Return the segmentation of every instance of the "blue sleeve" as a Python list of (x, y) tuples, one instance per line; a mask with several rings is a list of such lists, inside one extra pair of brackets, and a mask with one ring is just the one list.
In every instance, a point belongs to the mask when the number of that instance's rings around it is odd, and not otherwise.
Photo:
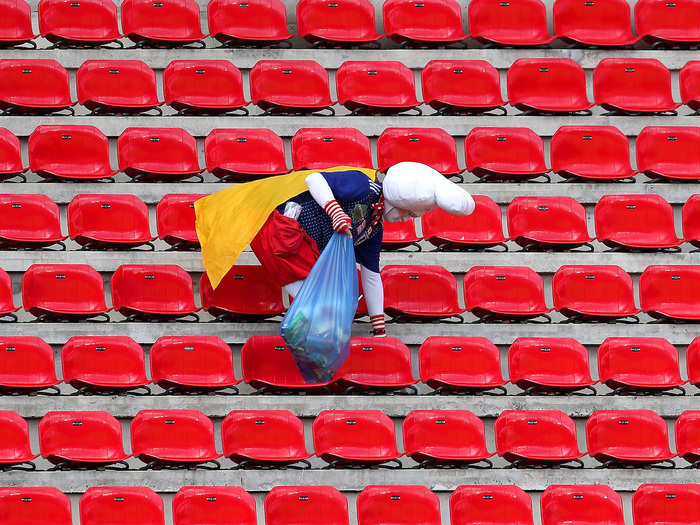
[(362, 199), (370, 193), (370, 179), (363, 172), (352, 170), (350, 171), (328, 172), (321, 172), (338, 201), (353, 201)]
[(382, 245), (382, 234), (380, 232), (355, 247), (356, 262), (372, 271), (379, 273), (379, 268), (380, 256)]

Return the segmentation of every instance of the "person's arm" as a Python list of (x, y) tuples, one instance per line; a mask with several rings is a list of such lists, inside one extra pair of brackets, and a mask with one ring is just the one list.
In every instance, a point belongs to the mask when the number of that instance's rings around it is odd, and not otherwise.
[(321, 206), (331, 219), (333, 230), (337, 232), (351, 234), (351, 229), (352, 223), (350, 218), (342, 209), (336, 200), (331, 188), (322, 173), (315, 172), (308, 175), (305, 180), (310, 193), (315, 202)]
[(374, 337), (386, 337), (384, 314), (384, 296), (382, 280), (380, 273), (369, 270), (364, 265), (360, 265), (361, 276), (364, 295), (373, 330)]

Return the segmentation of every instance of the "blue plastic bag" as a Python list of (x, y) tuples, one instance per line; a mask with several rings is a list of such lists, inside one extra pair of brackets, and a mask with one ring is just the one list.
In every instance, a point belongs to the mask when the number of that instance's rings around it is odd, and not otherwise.
[(294, 299), (281, 324), (281, 335), (287, 344), (305, 381), (311, 383), (330, 381), (335, 373), (348, 357), (352, 324), (358, 303), (358, 281), (353, 243), (350, 237), (344, 234), (334, 233)]

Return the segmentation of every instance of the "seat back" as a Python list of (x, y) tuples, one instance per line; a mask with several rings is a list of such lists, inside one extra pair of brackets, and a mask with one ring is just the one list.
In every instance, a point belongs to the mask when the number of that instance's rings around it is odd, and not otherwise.
[(207, 274), (203, 273), (200, 280), (200, 294), (203, 308), (215, 316), (229, 314), (238, 319), (257, 318), (262, 319), (278, 315), (285, 311), (281, 289), (274, 281), (264, 267), (257, 265), (234, 265), (214, 291), (212, 288)]
[(518, 458), (524, 458), (538, 460), (563, 460), (582, 456), (578, 448), (575, 422), (563, 412), (556, 410), (507, 410), (502, 412), (495, 421), (494, 428), (497, 453), (508, 461), (513, 461)]
[(335, 76), (338, 102), (351, 110), (364, 106), (382, 108), (408, 108), (418, 105), (413, 72), (406, 66), (400, 62), (394, 61), (346, 61), (338, 69)]
[(185, 43), (200, 40), (204, 36), (201, 31), (199, 5), (193, 0), (167, 0), (156, 2), (149, 0), (125, 0), (121, 6), (121, 23), (125, 35), (137, 42), (146, 39)]
[(87, 60), (79, 68), (76, 75), (76, 84), (79, 103), (94, 111), (102, 108), (111, 110), (116, 109), (146, 109), (160, 105), (158, 98), (155, 72), (146, 64), (139, 60)]
[(464, 296), (467, 309), (477, 313), (481, 310), (497, 313), (521, 316), (539, 315), (549, 310), (544, 301), (544, 283), (542, 277), (527, 267), (515, 267), (501, 266), (497, 267), (479, 266), (474, 266), (466, 274), (464, 280)]
[(679, 79), (681, 98), (684, 103), (697, 112), (700, 108), (700, 61), (688, 61), (681, 69), (679, 75)]
[(0, 338), (0, 386), (24, 388), (41, 388), (58, 384), (60, 382), (56, 377), (54, 355), (53, 349), (41, 338), (33, 336), (8, 336)]
[(392, 459), (402, 455), (397, 451), (394, 423), (389, 417), (379, 410), (324, 410), (318, 414), (313, 423), (313, 433), (314, 449), (317, 455), (330, 463), (333, 459), (358, 460), (373, 460)]
[(460, 172), (457, 162), (456, 142), (446, 131), (441, 128), (386, 128), (377, 139), (377, 154), (379, 170), (385, 171), (393, 165), (405, 161), (419, 162), (427, 165), (445, 175), (452, 175)]
[(674, 426), (675, 442), (678, 456), (693, 464), (700, 460), (700, 440), (698, 437), (700, 430), (700, 411), (694, 410), (685, 410), (676, 420)]
[[(30, 444), (29, 431), (29, 427), (27, 421), (21, 417), (15, 412), (3, 409), (0, 413), (0, 465), (7, 464), (21, 463), (32, 459), (37, 456), (32, 453)], [(0, 351), (2, 351), (2, 346), (0, 346)]]
[(141, 172), (149, 174), (178, 175), (199, 173), (200, 169), (197, 154), (197, 144), (193, 136), (183, 129), (175, 128), (127, 128), (119, 137), (117, 141), (118, 160), (120, 169), (129, 175), (134, 172)]
[(471, 37), (506, 45), (536, 45), (549, 43), (552, 39), (547, 30), (547, 24), (546, 9), (544, 3), (539, 0), (511, 0), (507, 2), (495, 2), (491, 0), (475, 0), (469, 3), (468, 14), (468, 21)]
[(46, 242), (51, 243), (65, 238), (61, 232), (59, 208), (51, 199), (44, 195), (22, 195), (0, 194), (0, 239), (17, 242), (38, 243)]
[(635, 4), (635, 21), (638, 34), (647, 37), (652, 40), (658, 40), (674, 42), (695, 42), (700, 41), (700, 28), (691, 21), (700, 17), (700, 3), (696, 0), (683, 0), (671, 2), (660, 2), (652, 0), (642, 0)]
[(422, 229), (425, 239), (435, 246), (448, 245), (452, 244), (478, 248), (492, 246), (508, 240), (503, 236), (502, 216), (500, 207), (490, 197), (481, 195), (472, 195), (475, 202), (475, 209), (473, 213), (467, 216), (457, 216), (449, 213), (439, 208), (428, 212), (421, 218)]
[(385, 309), (389, 315), (398, 314), (438, 317), (448, 317), (462, 312), (458, 304), (456, 278), (442, 266), (396, 265), (387, 265), (381, 271), (384, 288), (385, 298)]
[(581, 2), (577, 0), (555, 0), (553, 14), (553, 25), (555, 35), (576, 42), (588, 45), (627, 45), (632, 44), (638, 39), (632, 34), (631, 11), (629, 5), (625, 0), (607, 0), (591, 2)]
[[(24, 170), (22, 163), (20, 144), (19, 139), (11, 132), (6, 128), (0, 128), (0, 179), (4, 175), (20, 173)], [(20, 2), (25, 0), (16, 0)]]
[(412, 375), (410, 349), (399, 340), (393, 337), (382, 338), (364, 337), (352, 337), (350, 343), (350, 354), (335, 376), (336, 380), (343, 380), (360, 385), (382, 387), (398, 387), (410, 385), (416, 382)]
[(203, 109), (234, 109), (247, 105), (244, 97), (241, 71), (228, 60), (173, 60), (166, 68), (163, 73), (163, 86), (165, 103), (178, 110), (185, 109), (189, 107)]
[(686, 353), (686, 361), (689, 383), (696, 385), (700, 384), (700, 336), (693, 339), (687, 348)]
[(265, 524), (270, 525), (292, 525), (303, 522), (312, 525), (349, 525), (347, 498), (333, 486), (276, 486), (265, 497), (264, 507), (265, 513)]
[(543, 491), (540, 502), (542, 525), (557, 525), (569, 522), (575, 522), (581, 525), (625, 525), (623, 513), (622, 497), (607, 485), (551, 485)]
[(500, 351), (491, 341), (482, 337), (455, 337), (429, 336), (419, 348), (419, 366), (421, 381), (434, 388), (444, 384), (455, 386), (480, 387), (500, 386), (504, 384), (500, 366)]
[(621, 267), (612, 265), (566, 265), (559, 268), (553, 277), (552, 284), (554, 307), (568, 317), (580, 315), (614, 317), (622, 317), (639, 313), (634, 301), (633, 279)]
[(31, 21), (31, 9), (28, 3), (24, 0), (1, 0), (0, 5), (2, 10), (3, 16), (0, 20), (0, 44), (6, 44), (21, 43), (30, 40), (34, 38)]
[(131, 311), (141, 312), (145, 314), (184, 315), (195, 311), (192, 280), (189, 274), (181, 267), (177, 265), (121, 265), (112, 276), (111, 281), (112, 302), (115, 309), (126, 315)]
[(8, 273), (1, 269), (0, 270), (0, 312), (4, 315), (18, 310), (19, 308), (14, 306), (14, 302), (11, 277)]
[(0, 61), (0, 108), (15, 106), (23, 108), (42, 110), (50, 110), (68, 107), (73, 104), (70, 94), (69, 76), (67, 71), (58, 61), (51, 59), (6, 59)]
[(402, 429), (405, 454), (418, 461), (426, 457), (466, 459), (479, 459), (490, 455), (486, 448), (484, 425), (482, 421), (471, 412), (467, 410), (412, 410), (404, 420)]
[(300, 36), (311, 40), (322, 39), (340, 42), (356, 42), (371, 41), (378, 38), (375, 26), (375, 16), (374, 7), (369, 0), (343, 0), (339, 2), (329, 2), (321, 0), (301, 0), (297, 3), (296, 10), (297, 29)]
[(195, 219), (194, 202), (199, 199), (207, 196), (207, 194), (168, 194), (163, 196), (156, 206), (156, 217), (158, 236), (159, 238), (172, 246), (181, 243), (186, 247), (190, 244), (198, 245), (199, 242), (195, 227)]
[(533, 385), (544, 387), (562, 387), (567, 388), (588, 386), (594, 383), (590, 374), (588, 350), (580, 343), (574, 339), (568, 338), (550, 338), (518, 337), (508, 349), (508, 365), (510, 381), (521, 388), (526, 389)]
[(640, 304), (643, 311), (648, 312), (653, 316), (658, 313), (669, 317), (694, 320), (700, 318), (700, 314), (698, 310), (698, 303), (700, 295), (700, 265), (694, 265), (653, 265), (646, 268), (639, 279), (640, 295)]
[(205, 140), (205, 154), (207, 170), (220, 178), (230, 174), (261, 175), (272, 175), (286, 173), (287, 171), (284, 149), (284, 144), (281, 138), (272, 131), (267, 129), (214, 129)]
[(548, 172), (544, 159), (544, 146), (541, 138), (528, 128), (481, 128), (477, 127), (470, 131), (465, 140), (465, 149), (467, 169), (479, 176), (482, 171), (507, 174), (536, 174)]
[(149, 221), (149, 210), (145, 203), (135, 195), (87, 194), (89, 195), (78, 195), (71, 200), (67, 209), (69, 236), (80, 244), (84, 244), (90, 240), (127, 244), (147, 242), (151, 240)]
[(257, 525), (255, 498), (241, 487), (227, 486), (185, 486), (178, 490), (172, 501), (173, 525), (200, 525), (204, 523), (211, 525), (224, 525), (232, 522), (242, 525)]
[(532, 503), (529, 495), (516, 485), (461, 485), (450, 495), (450, 517), (452, 525), (468, 525), (476, 522), (485, 525), (533, 525)]
[(328, 71), (314, 61), (306, 60), (261, 60), (256, 63), (250, 71), (249, 79), (252, 102), (264, 109), (276, 106), (295, 108), (321, 108), (331, 105)]
[(70, 499), (64, 493), (53, 487), (0, 487), (0, 514), (4, 517), (2, 521), (8, 525), (30, 525), (43, 522), (50, 516), (53, 524), (58, 525), (72, 525), (72, 520)]
[(645, 387), (673, 387), (684, 383), (680, 375), (678, 350), (665, 339), (661, 338), (609, 338), (605, 339), (598, 350), (598, 369), (600, 380), (613, 388), (622, 385)]
[(233, 358), (231, 349), (221, 338), (214, 336), (164, 336), (157, 339), (150, 351), (151, 376), (154, 383), (166, 388), (174, 384), (197, 387), (225, 387), (236, 383), (234, 372)]
[(148, 487), (91, 487), (80, 497), (80, 523), (87, 525), (107, 525), (112, 524), (117, 525), (164, 525), (164, 511), (162, 498)]
[(257, 460), (294, 460), (309, 457), (305, 444), (303, 422), (291, 412), (286, 410), (234, 410), (229, 413), (222, 422), (221, 432), (224, 456), (229, 457), (238, 463), (247, 457)]
[(358, 525), (379, 525), (385, 523), (399, 523), (403, 525), (441, 525), (440, 504), (437, 495), (424, 486), (410, 485), (394, 485), (390, 486), (370, 485), (361, 490), (356, 502)]
[(682, 211), (682, 220), (683, 236), (686, 241), (689, 242), (695, 246), (700, 242), (700, 194), (695, 194), (690, 196), (684, 205)]
[[(292, 162), (294, 170), (323, 169), (338, 166), (348, 166), (364, 168), (372, 168), (372, 161), (369, 138), (354, 128), (301, 128), (296, 132), (291, 141)], [(329, 4), (324, 0), (323, 5)]]
[(584, 243), (591, 240), (588, 234), (585, 208), (572, 197), (515, 197), (507, 207), (507, 219), (509, 236), (517, 243), (522, 246), (526, 246), (534, 242), (564, 245)]
[(208, 22), (211, 35), (222, 43), (234, 39), (263, 43), (284, 40), (292, 36), (287, 31), (286, 9), (280, 0), (257, 0), (251, 1), (233, 0), (213, 0), (208, 3)]
[(83, 43), (106, 43), (120, 38), (117, 16), (117, 8), (113, 0), (82, 0), (78, 2), (67, 2), (63, 0), (40, 0), (38, 7), (40, 33), (52, 42), (63, 41), (75, 41)]
[(507, 77), (508, 98), (511, 105), (521, 110), (526, 111), (531, 109), (543, 111), (577, 111), (589, 108), (592, 104), (587, 100), (585, 74), (583, 68), (576, 62), (567, 58), (541, 59), (521, 59), (515, 61), (508, 70)]
[(462, 40), (467, 37), (464, 31), (460, 5), (454, 0), (443, 1), (431, 0), (424, 2), (418, 2), (403, 0), (387, 0), (383, 5), (383, 21), (386, 35), (398, 41), (411, 40), (422, 42), (452, 42)]
[(636, 154), (638, 170), (653, 178), (662, 177), (677, 179), (697, 179), (700, 172), (700, 127), (674, 127), (648, 126), (641, 131), (636, 140)]
[(661, 523), (672, 523), (680, 525), (689, 525), (700, 520), (700, 484), (683, 483), (685, 484), (642, 484), (634, 493), (632, 499), (632, 513), (635, 525), (651, 525)]
[(500, 106), (505, 103), (501, 96), (500, 77), (497, 69), (492, 66), (489, 62), (481, 60), (432, 60), (422, 69), (421, 76), (422, 93), (425, 103), (438, 110), (443, 108), (464, 109), (476, 111), (483, 111)]
[(385, 221), (382, 226), (383, 230), (382, 244), (383, 249), (399, 249), (420, 241), (423, 238), (417, 235), (415, 225), (415, 221), (412, 217), (410, 220), (392, 223)]

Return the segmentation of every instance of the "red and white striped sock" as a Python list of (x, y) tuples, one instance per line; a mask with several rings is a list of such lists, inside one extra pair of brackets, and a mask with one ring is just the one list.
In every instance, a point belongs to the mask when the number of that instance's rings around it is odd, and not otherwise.
[(324, 207), (324, 211), (328, 214), (332, 221), (333, 230), (337, 232), (343, 232), (351, 227), (352, 223), (349, 217), (342, 209), (336, 200), (330, 200)]
[(373, 335), (376, 337), (386, 337), (385, 325), (384, 314), (377, 314), (379, 315), (370, 316), (370, 320), (373, 328)]

